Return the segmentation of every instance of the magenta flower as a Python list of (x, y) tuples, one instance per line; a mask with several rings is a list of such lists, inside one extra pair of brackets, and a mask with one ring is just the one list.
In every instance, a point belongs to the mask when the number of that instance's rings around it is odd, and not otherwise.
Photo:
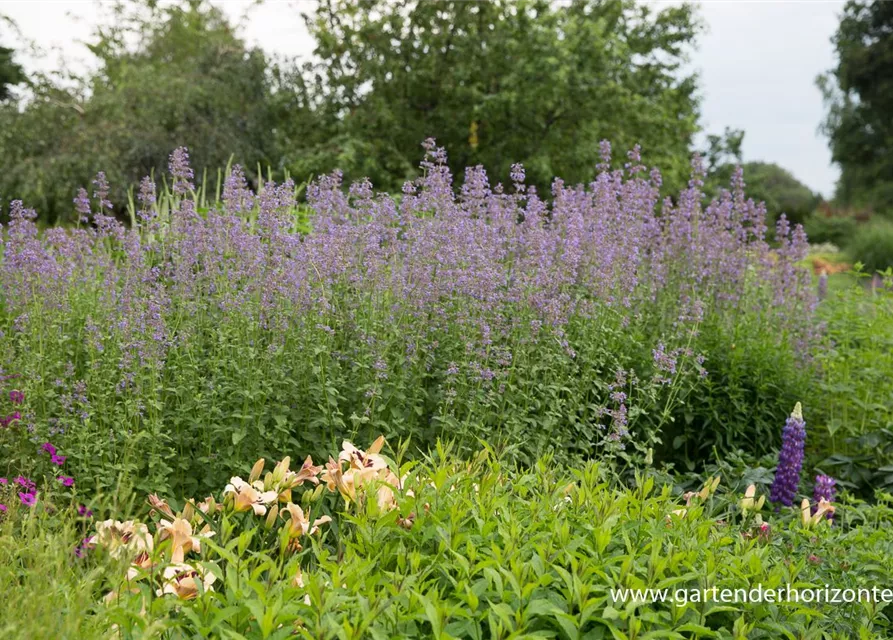
[(3, 477), (0, 477), (0, 485), (7, 485), (8, 483), (8, 482), (7, 478)]
[(30, 491), (34, 489), (36, 486), (34, 482), (20, 475), (16, 478), (15, 478), (14, 482), (20, 486)]
[(84, 505), (80, 505), (78, 509), (78, 513), (80, 516), (89, 518), (93, 516), (93, 512)]
[(72, 487), (74, 484), (74, 478), (69, 476), (60, 476), (56, 478), (60, 482), (66, 487)]
[(54, 445), (48, 442), (46, 442), (41, 446), (41, 450), (51, 455), (51, 456), (56, 455), (57, 451)]
[(19, 390), (13, 390), (9, 392), (9, 397), (11, 402), (16, 405), (21, 405), (24, 401), (24, 393)]
[(7, 510), (7, 506), (1, 503), (0, 503), (0, 512), (6, 512)]
[(93, 545), (93, 537), (89, 537), (83, 539), (80, 545), (77, 546), (74, 551), (76, 557), (81, 558), (84, 556), (84, 552), (90, 550)]
[(66, 456), (56, 455), (52, 455), (51, 459), (52, 463), (58, 466), (59, 466), (63, 465), (66, 460)]
[(20, 420), (22, 415), (17, 411), (12, 414), (0, 419), (0, 426), (4, 427), (8, 427), (12, 422)]
[(30, 507), (36, 505), (36, 493), (32, 492), (25, 493), (19, 492), (18, 495), (23, 505)]

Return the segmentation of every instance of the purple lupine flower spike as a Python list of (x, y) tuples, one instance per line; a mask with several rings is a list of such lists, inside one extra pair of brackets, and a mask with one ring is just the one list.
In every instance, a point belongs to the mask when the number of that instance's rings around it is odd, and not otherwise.
[(801, 405), (798, 401), (791, 415), (787, 420), (782, 435), (783, 440), (774, 481), (771, 487), (770, 500), (788, 506), (792, 505), (798, 489), (804, 454), (804, 449), (806, 436), (805, 423), (802, 416)]

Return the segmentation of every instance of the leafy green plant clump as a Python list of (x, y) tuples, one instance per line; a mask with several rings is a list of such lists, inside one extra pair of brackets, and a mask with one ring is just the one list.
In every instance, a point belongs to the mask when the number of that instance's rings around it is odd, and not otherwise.
[[(245, 481), (235, 476), (221, 493), (175, 505), (151, 495), (150, 511), (127, 521), (103, 520), (83, 543), (82, 559), (58, 549), (73, 532), (60, 526), (50, 535), (44, 508), (14, 509), (0, 524), (0, 586), (16, 581), (18, 568), (45, 557), (50, 588), (74, 584), (52, 624), (76, 638), (108, 633), (120, 638), (238, 637), (247, 638), (624, 638), (660, 636), (686, 638), (875, 637), (890, 629), (890, 609), (879, 590), (866, 602), (872, 587), (883, 587), (893, 571), (893, 508), (821, 501), (772, 510), (754, 485), (742, 493), (726, 491), (720, 477), (710, 478), (698, 490), (681, 495), (646, 472), (625, 487), (606, 466), (594, 463), (566, 469), (547, 457), (525, 470), (503, 462), (489, 449), (462, 463), (447, 446), (415, 465), (383, 455), (380, 440), (366, 451), (345, 442), (339, 457), (318, 468), (309, 459), (297, 470), (284, 460), (265, 473), (260, 460)], [(863, 602), (722, 602), (710, 594), (736, 590), (826, 587), (861, 590)], [(22, 611), (11, 609), (0, 623), (5, 638), (37, 633), (34, 606)], [(45, 593), (45, 587), (25, 578), (22, 586)], [(659, 590), (665, 596), (644, 596), (645, 589)]]
[(893, 267), (893, 221), (876, 217), (866, 224), (859, 227), (850, 239), (847, 245), (847, 251), (852, 262), (862, 262), (866, 271), (871, 274)]

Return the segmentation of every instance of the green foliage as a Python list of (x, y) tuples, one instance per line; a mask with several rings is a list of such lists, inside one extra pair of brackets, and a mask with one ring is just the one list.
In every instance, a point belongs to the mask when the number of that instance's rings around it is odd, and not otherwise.
[(806, 218), (803, 225), (811, 244), (819, 244), (830, 243), (839, 248), (845, 247), (859, 226), (858, 220), (851, 215), (826, 215), (820, 212), (816, 212)]
[(846, 246), (846, 250), (852, 262), (861, 262), (868, 273), (885, 270), (893, 266), (893, 221), (877, 218), (867, 223), (858, 227)]
[(810, 403), (817, 409), (810, 447), (821, 456), (829, 456), (821, 465), (825, 471), (840, 478), (844, 484), (870, 496), (878, 489), (885, 488), (888, 492), (893, 486), (893, 293), (889, 288), (879, 287), (866, 290), (861, 283), (836, 289), (820, 307), (821, 317), (826, 326), (826, 347), (818, 355), (823, 374)]
[[(464, 464), (453, 460), (449, 449), (440, 448), (433, 458), (408, 472), (413, 493), (398, 491), (398, 508), (382, 513), (371, 499), (336, 509), (336, 520), (297, 554), (282, 556), (276, 547), (259, 543), (271, 533), (264, 517), (250, 517), (201, 541), (201, 553), (189, 552), (185, 561), (194, 571), (217, 578), (191, 601), (157, 593), (151, 586), (170, 561), (171, 539), (154, 546), (155, 569), (124, 579), (127, 556), (111, 557), (102, 544), (83, 562), (66, 561), (56, 544), (67, 541), (62, 534), (45, 534), (37, 516), (19, 511), (0, 526), (0, 586), (17, 585), (14, 597), (23, 607), (9, 607), (2, 620), (9, 638), (42, 637), (48, 623), (69, 638), (96, 637), (114, 630), (120, 639), (210, 637), (274, 638), (597, 638), (644, 637), (750, 639), (787, 637), (882, 638), (891, 630), (890, 605), (879, 603), (717, 602), (677, 596), (678, 589), (778, 589), (786, 586), (849, 589), (884, 587), (893, 570), (892, 508), (846, 501), (838, 507), (833, 527), (823, 518), (805, 525), (798, 510), (745, 507), (740, 494), (709, 483), (684, 500), (675, 488), (646, 473), (629, 486), (618, 484), (608, 468), (594, 463), (568, 469), (547, 458), (526, 469), (513, 468), (487, 452)], [(619, 589), (665, 589), (677, 602), (624, 602), (614, 596)], [(32, 577), (20, 584), (14, 577), (18, 565), (43, 561), (40, 584)], [(48, 585), (61, 604), (49, 612)], [(23, 526), (28, 537), (14, 537), (13, 526)]]
[(20, 65), (16, 64), (14, 60), (14, 52), (12, 49), (0, 46), (0, 102), (9, 99), (11, 95), (9, 89), (12, 86), (22, 83), (27, 79)]
[(565, 4), (536, 0), (477, 3), (453, 1), (434, 3), (416, 0), (396, 3), (379, 0), (326, 0), (307, 21), (320, 59), (316, 71), (324, 88), (319, 107), (325, 114), (309, 157), (302, 147), (289, 156), (287, 163), (296, 175), (305, 175), (320, 156), (326, 159), (327, 168), (342, 168), (350, 178), (369, 176), (377, 187), (397, 192), (406, 178), (413, 176), (421, 140), (433, 136), (450, 151), (450, 166), (458, 176), (466, 167), (481, 164), (499, 181), (507, 181), (511, 163), (524, 163), (528, 180), (546, 195), (555, 175), (573, 183), (590, 180), (599, 161), (599, 141), (609, 139), (624, 150), (640, 143), (651, 161), (663, 168), (666, 181), (677, 186), (687, 178), (686, 158), (697, 126), (696, 79), (682, 70), (688, 50), (700, 28), (691, 5), (657, 9), (627, 0), (581, 1)]
[(837, 186), (837, 197), (843, 204), (869, 206), (881, 211), (893, 208), (893, 123), (889, 115), (893, 109), (893, 3), (877, 0), (851, 0), (845, 5), (839, 28), (833, 39), (837, 54), (837, 66), (817, 79), (823, 93), (828, 111), (823, 128), (830, 141), (833, 160), (841, 167), (841, 176)]
[(659, 458), (692, 467), (711, 457), (714, 450), (729, 452), (742, 447), (752, 455), (763, 455), (778, 447), (784, 418), (796, 402), (808, 396), (817, 371), (808, 364), (784, 354), (778, 348), (772, 335), (754, 323), (757, 313), (749, 320), (743, 320), (730, 326), (711, 323), (702, 325), (697, 343), (698, 351), (706, 355), (704, 366), (708, 371), (707, 375), (696, 380), (673, 412), (673, 420), (664, 426), (661, 432), (662, 445), (657, 451)]
[(171, 149), (186, 144), (196, 167), (221, 167), (232, 158), (249, 169), (275, 161), (275, 123), (285, 116), (301, 119), (300, 109), (293, 99), (276, 95), (278, 72), (259, 49), (246, 47), (220, 10), (207, 3), (195, 0), (182, 4), (115, 4), (112, 22), (98, 29), (89, 47), (100, 63), (97, 71), (66, 86), (46, 77), (34, 80), (33, 96), (21, 105), (0, 106), (0, 191), (5, 198), (16, 197), (39, 209), (45, 222), (74, 222), (72, 200), (78, 187), (89, 187), (94, 173), (103, 169), (117, 189), (111, 199), (120, 205), (126, 202), (125, 189), (150, 173), (161, 174)]

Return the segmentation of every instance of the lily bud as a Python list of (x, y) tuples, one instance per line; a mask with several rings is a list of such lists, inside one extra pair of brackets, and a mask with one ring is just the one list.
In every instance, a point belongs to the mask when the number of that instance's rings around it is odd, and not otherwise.
[(272, 476), (273, 481), (277, 483), (282, 482), (285, 478), (289, 470), (290, 462), (290, 457), (287, 456), (277, 463), (274, 469)]
[(274, 505), (269, 511), (266, 518), (265, 523), (265, 529), (270, 530), (276, 522), (279, 513), (279, 509), (278, 505)]
[(250, 473), (248, 482), (252, 483), (259, 479), (263, 471), (265, 463), (265, 459), (261, 458), (254, 465)]

